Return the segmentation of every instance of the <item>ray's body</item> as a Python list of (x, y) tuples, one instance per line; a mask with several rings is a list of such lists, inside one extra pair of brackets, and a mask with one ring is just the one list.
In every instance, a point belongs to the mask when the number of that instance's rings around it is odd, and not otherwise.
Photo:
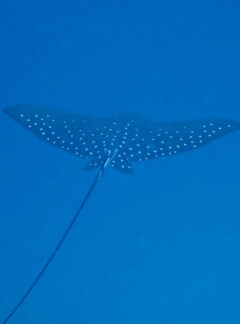
[(32, 283), (19, 301), (1, 324), (4, 324), (8, 322), (27, 298), (42, 276), (52, 261), (65, 240), (75, 222), (107, 165), (111, 164), (111, 166), (120, 171), (131, 174), (133, 170), (131, 162), (139, 162), (151, 159), (175, 155), (198, 148), (231, 132), (240, 129), (240, 123), (231, 120), (219, 119), (210, 119), (181, 122), (171, 122), (167, 123), (150, 121), (138, 115), (125, 113), (111, 118), (97, 118), (84, 116), (80, 116), (47, 108), (36, 106), (19, 105), (7, 108), (4, 111), (12, 118), (27, 128), (43, 140), (57, 147), (72, 153), (78, 157), (90, 159), (84, 170), (91, 170), (95, 168), (100, 168), (92, 184), (75, 215), (50, 256), (45, 263)]
[(220, 137), (240, 128), (240, 123), (235, 121), (222, 119), (208, 119), (191, 121), (175, 122), (156, 122), (150, 121), (138, 115), (126, 113), (110, 118), (98, 118), (76, 115), (51, 109), (34, 106), (16, 106), (5, 109), (5, 112), (11, 117), (23, 125), (42, 139), (55, 146), (74, 154), (79, 157), (91, 159), (84, 170), (90, 170), (101, 166), (108, 152), (117, 152), (111, 162), (112, 166), (120, 171), (128, 173), (133, 173), (131, 162), (139, 162), (156, 158), (175, 155), (198, 148)]

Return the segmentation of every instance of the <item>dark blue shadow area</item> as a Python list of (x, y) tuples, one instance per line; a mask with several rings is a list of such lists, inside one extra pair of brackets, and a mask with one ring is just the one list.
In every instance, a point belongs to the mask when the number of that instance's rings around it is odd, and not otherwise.
[[(240, 283), (239, 274), (240, 222), (239, 218), (240, 150), (240, 132), (235, 132), (197, 150), (176, 156), (133, 164), (134, 174), (129, 176), (108, 167), (77, 223), (54, 262), (26, 302), (13, 319), (12, 323), (83, 323), (90, 324), (163, 323), (172, 324), (189, 323), (204, 324), (240, 323)], [(31, 104), (62, 109), (72, 113), (104, 117), (127, 111), (141, 114), (152, 120), (175, 121), (208, 118), (224, 118), (240, 121), (240, 5), (238, 1), (157, 1), (92, 1), (88, 0), (54, 1), (11, 1), (1, 0), (0, 8), (0, 109), (17, 104)], [(96, 172), (81, 172), (86, 161), (44, 143), (1, 112), (0, 123), (1, 158), (0, 163), (0, 323), (26, 289), (49, 255), (78, 207)]]

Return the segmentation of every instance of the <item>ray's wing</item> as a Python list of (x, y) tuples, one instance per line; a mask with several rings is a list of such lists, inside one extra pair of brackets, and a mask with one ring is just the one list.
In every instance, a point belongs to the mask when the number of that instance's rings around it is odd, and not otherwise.
[(103, 161), (105, 148), (107, 144), (107, 140), (106, 140), (108, 125), (111, 121), (111, 119), (87, 117), (86, 116), (76, 115), (48, 108), (38, 106), (22, 105), (8, 107), (3, 111), (43, 140), (57, 147), (84, 158), (93, 158), (96, 167)]
[(158, 156), (166, 156), (178, 154), (196, 149), (213, 141), (236, 130), (240, 129), (240, 123), (231, 120), (219, 119), (203, 119), (205, 120), (200, 120), (181, 122), (167, 123), (163, 123), (155, 125), (155, 129), (153, 128), (151, 133), (152, 133), (158, 148)]
[(172, 122), (166, 123), (150, 122), (142, 118), (133, 121), (131, 128), (128, 134), (127, 144), (124, 148), (125, 154), (128, 160), (137, 161), (141, 161), (161, 157), (169, 156), (178, 154), (198, 148), (231, 132), (240, 129), (240, 123), (232, 120), (216, 119), (210, 119), (181, 122)]

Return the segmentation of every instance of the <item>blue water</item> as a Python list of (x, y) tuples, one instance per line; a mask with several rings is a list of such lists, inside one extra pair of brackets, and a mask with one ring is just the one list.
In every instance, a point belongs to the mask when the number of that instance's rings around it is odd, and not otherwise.
[[(195, 151), (177, 156), (134, 164), (134, 176), (121, 174), (111, 168), (107, 169), (73, 230), (51, 266), (11, 323), (106, 324), (149, 323), (153, 324), (208, 323), (240, 323), (240, 263), (239, 259), (240, 239), (240, 132), (236, 132)], [(179, 120), (216, 117), (240, 120), (240, 1), (205, 0), (201, 1), (112, 1), (70, 0), (12, 1), (0, 0), (0, 108), (19, 103), (36, 104), (94, 116), (108, 116), (124, 111), (138, 112), (153, 120)], [(0, 297), (0, 323), (29, 285), (51, 252), (79, 205), (95, 174), (81, 172), (86, 161), (44, 143), (1, 112), (0, 123)]]

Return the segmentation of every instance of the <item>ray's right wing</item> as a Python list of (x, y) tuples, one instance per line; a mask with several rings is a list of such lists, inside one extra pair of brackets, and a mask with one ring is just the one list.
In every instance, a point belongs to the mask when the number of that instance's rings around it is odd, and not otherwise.
[(127, 148), (126, 146), (128, 159), (134, 161), (140, 161), (179, 154), (198, 148), (236, 130), (240, 129), (240, 123), (232, 120), (218, 119), (203, 119), (205, 120), (200, 120), (181, 122), (152, 122), (145, 120), (135, 127), (134, 127), (131, 135), (129, 139), (129, 144)]

